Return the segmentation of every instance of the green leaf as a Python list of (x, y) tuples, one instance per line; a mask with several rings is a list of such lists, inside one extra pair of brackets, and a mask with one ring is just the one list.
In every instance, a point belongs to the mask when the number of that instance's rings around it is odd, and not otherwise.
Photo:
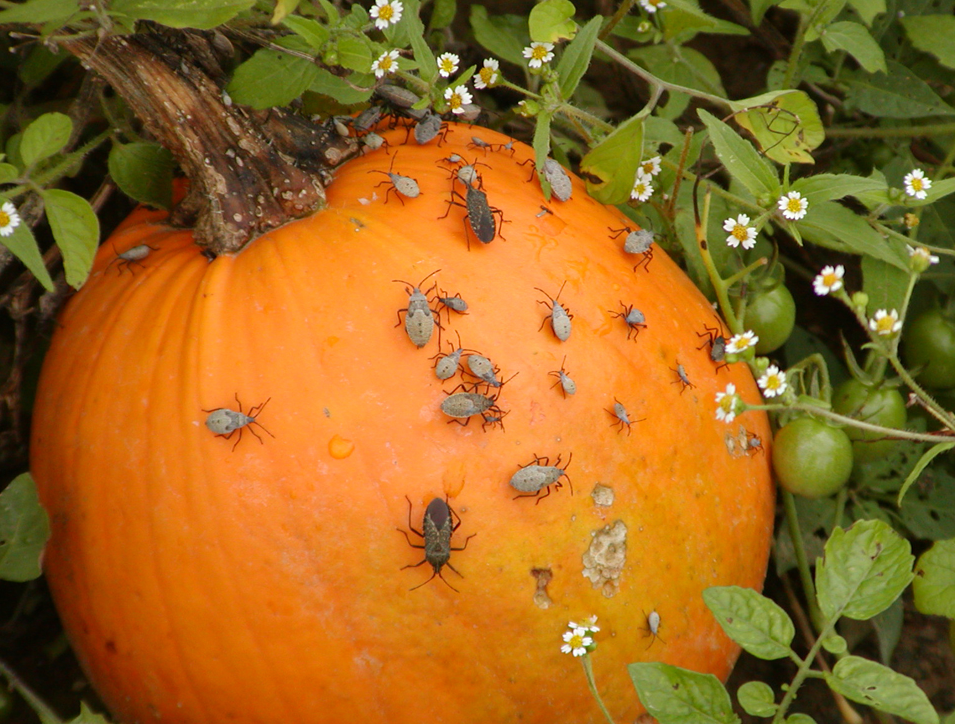
[(932, 547), (920, 556), (917, 563), (913, 589), (916, 608), (923, 614), (946, 616), (955, 620), (955, 539), (935, 542)]
[(829, 201), (810, 206), (806, 217), (795, 224), (805, 238), (819, 245), (846, 253), (868, 254), (908, 271), (908, 257), (901, 242), (885, 239), (860, 216), (838, 203)]
[[(725, 97), (726, 93), (718, 73), (712, 62), (701, 53), (691, 48), (658, 44), (646, 46), (630, 50), (627, 55), (639, 64), (664, 81)], [(672, 117), (675, 112), (678, 116), (690, 101), (689, 97), (682, 93), (672, 93), (670, 99), (665, 107), (668, 117)]]
[(871, 26), (874, 18), (878, 15), (886, 12), (886, 4), (885, 0), (848, 0), (847, 4), (857, 12), (867, 26)]
[[(368, 45), (367, 40), (363, 37), (343, 36), (338, 39), (337, 44), (339, 63), (344, 68), (362, 73), (366, 73), (370, 71), (373, 60), (371, 50)], [(423, 33), (423, 25), (420, 29)]]
[(940, 64), (951, 69), (955, 69), (955, 45), (951, 42), (955, 34), (955, 16), (948, 14), (935, 14), (931, 15), (907, 16), (902, 18), (901, 22), (912, 45), (917, 49), (931, 54), (937, 58)]
[(21, 222), (13, 231), (11, 235), (4, 237), (0, 237), (0, 243), (11, 251), (34, 275), (47, 291), (51, 291), (55, 286), (45, 266), (37, 243), (29, 227)]
[(581, 171), (587, 176), (586, 181), (589, 194), (604, 204), (619, 204), (627, 201), (633, 188), (636, 172), (641, 160), (643, 141), (643, 117), (634, 116), (623, 123), (584, 156), (580, 165)]
[(817, 598), (821, 611), (830, 622), (843, 616), (858, 620), (868, 619), (886, 609), (902, 592), (912, 580), (912, 567), (914, 560), (909, 542), (901, 537), (884, 522), (877, 520), (865, 520), (854, 523), (849, 529), (835, 528), (826, 545), (824, 556), (817, 560), (816, 573)]
[(906, 67), (892, 60), (887, 60), (888, 72), (871, 75), (856, 74), (847, 78), (848, 92), (846, 100), (860, 110), (873, 116), (887, 118), (917, 118), (925, 116), (944, 116), (955, 115), (955, 109), (946, 103), (922, 80)]
[(0, 24), (26, 23), (35, 24), (51, 22), (61, 22), (67, 20), (73, 15), (79, 13), (79, 5), (78, 0), (26, 0), (28, 1), (0, 11)]
[(281, 22), (305, 41), (311, 50), (317, 54), (323, 51), (329, 40), (330, 34), (326, 27), (317, 21), (311, 18), (306, 18), (295, 15), (288, 15)]
[(56, 243), (62, 253), (67, 282), (76, 289), (80, 288), (88, 276), (99, 240), (99, 221), (88, 201), (72, 192), (58, 189), (49, 189), (42, 192), (48, 220)]
[(917, 724), (938, 724), (940, 718), (925, 694), (912, 679), (878, 663), (856, 656), (846, 656), (836, 663), (831, 673), (825, 671), (825, 679), (832, 690), (851, 700), (905, 718)]
[(694, 0), (667, 0), (663, 30), (663, 35), (665, 40), (674, 44), (684, 44), (700, 33), (731, 35), (748, 35), (749, 31), (744, 27), (731, 22), (719, 19), (701, 10), (698, 3)]
[(0, 163), (0, 184), (12, 183), (20, 177), (20, 171), (16, 166), (6, 163)]
[(630, 663), (627, 668), (641, 702), (649, 714), (661, 724), (736, 724), (740, 720), (733, 712), (729, 695), (718, 679), (710, 674), (702, 674), (659, 662)]
[(269, 49), (259, 49), (249, 59), (238, 66), (226, 89), (233, 100), (260, 110), (276, 106), (285, 106), (302, 94), (319, 75), (318, 68), (312, 61)]
[(436, 57), (426, 41), (424, 27), (417, 13), (406, 12), (401, 21), (407, 30), (415, 61), (417, 62), (421, 79), (432, 86), (439, 75)]
[(735, 115), (737, 123), (752, 133), (763, 152), (770, 158), (782, 164), (796, 163), (815, 163), (810, 153), (825, 140), (825, 132), (815, 103), (802, 90), (775, 94), (772, 100), (749, 108)]
[(137, 20), (148, 20), (175, 28), (189, 28), (208, 30), (225, 23), (252, 6), (255, 0), (113, 0), (110, 5), (110, 14)]
[[(551, 111), (546, 110), (539, 113), (536, 118), (536, 123), (532, 146), (535, 153), (535, 168), (539, 169), (543, 169), (546, 160), (550, 153), (551, 145), (550, 130), (552, 119)], [(537, 173), (546, 198), (550, 200), (550, 185), (543, 173)]]
[(323, 68), (319, 68), (315, 78), (309, 87), (309, 91), (332, 98), (344, 105), (353, 105), (367, 101), (371, 96), (374, 90), (373, 84), (366, 87), (354, 87), (355, 78), (343, 78), (335, 75)]
[(774, 715), (778, 708), (772, 688), (766, 683), (759, 681), (748, 681), (741, 685), (737, 691), (737, 698), (740, 705), (749, 715), (761, 717), (769, 717)]
[(18, 69), (18, 74), (26, 87), (33, 88), (43, 83), (70, 55), (68, 52), (61, 50), (55, 53), (51, 52), (48, 48), (42, 45), (36, 45), (31, 50), (26, 58)]
[(786, 724), (816, 724), (815, 720), (810, 716), (803, 713), (795, 713), (790, 715), (786, 719)]
[(67, 724), (110, 724), (110, 721), (102, 715), (96, 713), (89, 709), (85, 702), (81, 702), (81, 712), (77, 717), (69, 721)]
[(564, 99), (570, 99), (590, 64), (595, 44), (602, 25), (603, 17), (599, 16), (593, 18), (580, 30), (575, 38), (565, 49), (556, 68), (560, 79), (559, 83), (561, 94)]
[(528, 21), (530, 37), (533, 42), (540, 42), (555, 43), (560, 40), (573, 38), (577, 30), (576, 24), (573, 20), (576, 11), (573, 3), (568, 0), (543, 0), (531, 8)]
[(930, 540), (940, 540), (955, 536), (955, 479), (938, 466), (934, 466), (924, 473), (921, 482), (925, 482), (925, 490), (921, 490), (919, 485), (905, 497), (899, 515), (902, 523), (914, 537)]
[(270, 22), (274, 25), (281, 23), (287, 17), (296, 10), (301, 0), (275, 0), (275, 5), (271, 20)]
[(863, 290), (869, 297), (867, 311), (871, 317), (877, 309), (901, 309), (906, 295), (910, 276), (910, 272), (869, 255), (862, 255)]
[(904, 606), (902, 598), (899, 598), (887, 609), (873, 618), (871, 622), (875, 631), (878, 643), (881, 662), (888, 665), (892, 658), (893, 653), (901, 637), (904, 615)]
[[(833, 20), (838, 16), (846, 4), (846, 0), (823, 0), (820, 2), (813, 1), (809, 4), (814, 8), (808, 20), (808, 24), (805, 36), (805, 41), (810, 42), (819, 39), (822, 34)], [(788, 5), (796, 6), (799, 2), (787, 3)]]
[(882, 49), (864, 26), (858, 23), (847, 21), (832, 23), (821, 36), (822, 42), (827, 51), (832, 52), (840, 50), (844, 50), (854, 57), (865, 70), (871, 73), (882, 72), (887, 72), (885, 55)]
[(839, 655), (846, 653), (848, 649), (848, 644), (845, 638), (837, 634), (833, 633), (825, 637), (822, 641), (822, 645), (825, 650), (831, 653)]
[(754, 26), (758, 27), (761, 23), (766, 11), (771, 7), (778, 4), (782, 0), (750, 0), (750, 10), (753, 23)]
[(948, 195), (955, 193), (955, 177), (933, 182), (927, 193), (927, 197), (923, 201), (919, 202), (910, 197), (906, 197), (908, 203), (912, 205), (929, 205)]
[(786, 613), (774, 602), (751, 589), (733, 586), (707, 588), (703, 592), (704, 601), (728, 636), (750, 653), (762, 659), (770, 660), (788, 657), (791, 650), (790, 646), (795, 634), (793, 623)]
[(457, 13), (457, 4), (456, 0), (434, 0), (432, 12), (428, 27), (432, 30), (439, 30), (448, 27), (454, 19)]
[(800, 192), (809, 202), (811, 207), (822, 202), (840, 199), (846, 196), (859, 196), (859, 194), (884, 191), (888, 188), (884, 181), (876, 178), (868, 178), (847, 174), (836, 174), (822, 173), (800, 179), (793, 183), (791, 188)]
[(121, 191), (136, 201), (160, 208), (170, 209), (172, 201), (172, 182), (175, 163), (170, 152), (157, 144), (137, 142), (128, 144), (115, 144), (111, 150), (108, 160), (108, 168), (110, 175)]
[(46, 512), (40, 503), (35, 484), (29, 473), (23, 473), (13, 480), (0, 495), (0, 579), (21, 582), (38, 578), (41, 574), (40, 557), (50, 534), (48, 518)]
[(73, 125), (71, 119), (65, 114), (55, 112), (43, 114), (36, 119), (24, 130), (20, 144), (20, 155), (26, 168), (59, 152), (67, 143), (72, 132)]
[(522, 52), (527, 43), (526, 19), (519, 15), (501, 15), (489, 16), (484, 5), (473, 4), (470, 9), (470, 24), (476, 40), (493, 55), (501, 59), (522, 67), (527, 63)]
[(752, 145), (725, 123), (703, 109), (699, 109), (698, 113), (707, 128), (717, 156), (729, 173), (755, 196), (777, 192), (779, 185), (779, 181), (774, 169), (755, 149)]
[(901, 506), (906, 493), (913, 483), (917, 481), (919, 477), (928, 465), (940, 454), (948, 451), (955, 447), (955, 442), (946, 442), (944, 443), (937, 443), (925, 452), (906, 478), (899, 492), (897, 499), (897, 505)]

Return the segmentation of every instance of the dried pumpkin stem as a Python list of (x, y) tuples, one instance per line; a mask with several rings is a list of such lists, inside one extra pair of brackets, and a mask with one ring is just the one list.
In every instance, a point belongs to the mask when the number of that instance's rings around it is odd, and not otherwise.
[(152, 136), (171, 151), (191, 181), (189, 192), (173, 219), (179, 223), (194, 225), (197, 244), (216, 254), (236, 252), (254, 238), (289, 221), (309, 214), (325, 205), (323, 172), (354, 154), (353, 146), (330, 130), (279, 110), (260, 113), (227, 101), (211, 74), (217, 68), (207, 35), (182, 31), (160, 30), (131, 35), (100, 38), (77, 36), (61, 43), (87, 67), (101, 75), (128, 104)]

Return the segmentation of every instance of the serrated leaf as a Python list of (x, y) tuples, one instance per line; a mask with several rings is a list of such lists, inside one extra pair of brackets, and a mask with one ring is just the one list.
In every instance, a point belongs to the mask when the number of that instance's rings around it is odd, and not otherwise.
[(857, 75), (846, 79), (848, 92), (846, 100), (860, 110), (873, 116), (885, 118), (917, 118), (927, 116), (946, 116), (955, 115), (955, 110), (938, 96), (925, 81), (919, 78), (908, 68), (892, 60), (887, 60), (888, 73)]
[(522, 67), (526, 63), (522, 52), (527, 43), (526, 19), (518, 15), (501, 15), (489, 16), (486, 7), (474, 3), (470, 9), (469, 21), (476, 40), (494, 56)]
[(951, 42), (955, 34), (955, 16), (949, 15), (936, 14), (932, 15), (908, 16), (901, 18), (901, 22), (912, 45), (919, 50), (929, 53), (937, 58), (940, 64), (951, 69), (955, 69), (955, 45)]
[(585, 175), (588, 193), (603, 204), (620, 204), (628, 200), (632, 191), (637, 170), (641, 160), (643, 141), (643, 117), (634, 116), (623, 123), (582, 158), (580, 166), (581, 170)]
[(878, 663), (856, 656), (846, 656), (836, 663), (831, 673), (825, 671), (825, 679), (832, 690), (851, 700), (910, 720), (916, 724), (938, 724), (940, 718), (925, 694), (912, 679)]
[(707, 128), (717, 156), (729, 173), (755, 196), (775, 192), (780, 185), (774, 169), (770, 165), (755, 149), (752, 145), (725, 123), (703, 109), (699, 109), (698, 113)]
[(939, 615), (955, 619), (955, 539), (935, 542), (932, 547), (920, 556), (916, 565), (916, 574), (913, 583), (913, 591), (916, 608), (922, 613), (932, 615)]
[(875, 17), (880, 14), (886, 12), (886, 4), (885, 0), (848, 0), (848, 5), (854, 9), (859, 15), (867, 26), (871, 26)]
[(87, 200), (71, 192), (58, 189), (49, 189), (42, 192), (46, 213), (54, 239), (62, 254), (67, 282), (76, 289), (80, 288), (88, 276), (99, 240), (99, 221), (93, 209)]
[(47, 291), (51, 291), (54, 287), (53, 282), (45, 266), (37, 243), (29, 227), (25, 223), (20, 223), (9, 236), (0, 237), (0, 243), (11, 251), (40, 282)]
[(134, 200), (156, 207), (166, 209), (171, 208), (172, 198), (172, 180), (175, 163), (170, 152), (157, 144), (136, 142), (128, 144), (115, 144), (111, 150), (108, 160), (108, 168), (110, 175), (121, 191)]
[(370, 70), (373, 60), (371, 51), (365, 39), (349, 36), (343, 36), (338, 39), (337, 44), (339, 63), (344, 68), (366, 74)]
[(309, 91), (333, 98), (343, 105), (353, 105), (367, 101), (371, 96), (374, 90), (374, 86), (370, 85), (366, 87), (354, 87), (355, 80), (351, 78), (343, 78), (335, 75), (323, 68), (319, 68), (315, 78), (309, 87)]
[(787, 657), (791, 652), (790, 646), (795, 634), (794, 625), (786, 613), (775, 603), (754, 590), (735, 586), (706, 588), (703, 592), (704, 601), (728, 636), (750, 653), (762, 659), (771, 660)]
[(927, 450), (918, 461), (906, 478), (899, 492), (897, 499), (897, 505), (901, 506), (906, 493), (911, 486), (919, 477), (932, 460), (940, 454), (948, 451), (955, 447), (955, 442), (938, 443)]
[(259, 49), (247, 60), (238, 66), (226, 89), (233, 100), (260, 110), (276, 106), (285, 106), (302, 94), (318, 76), (318, 68), (312, 61), (270, 49)]
[(908, 271), (908, 257), (901, 242), (885, 239), (860, 216), (840, 204), (833, 202), (824, 202), (810, 207), (805, 218), (796, 222), (796, 226), (806, 239), (819, 245), (846, 253), (868, 254)]
[(737, 692), (737, 699), (741, 707), (751, 716), (766, 717), (773, 716), (778, 708), (772, 688), (764, 682), (758, 681), (748, 681), (741, 685)]
[(630, 663), (627, 668), (641, 702), (649, 714), (661, 724), (737, 724), (740, 720), (733, 712), (729, 696), (724, 687), (716, 677), (710, 674), (702, 674), (659, 662)]
[(6, 163), (0, 163), (0, 184), (12, 183), (20, 177), (19, 169), (14, 165)]
[(543, 0), (531, 8), (528, 20), (529, 34), (532, 41), (539, 42), (555, 43), (560, 40), (573, 38), (577, 30), (576, 24), (573, 20), (576, 11), (573, 3), (568, 0)]
[(737, 123), (752, 133), (763, 152), (770, 158), (780, 163), (815, 163), (810, 152), (819, 146), (825, 139), (825, 133), (817, 106), (802, 90), (776, 94), (773, 99), (762, 104), (753, 106), (735, 116)]
[(69, 139), (73, 128), (72, 120), (65, 114), (55, 112), (43, 114), (33, 121), (23, 132), (20, 143), (19, 151), (25, 167), (29, 168), (36, 163), (57, 153), (65, 146)]
[(322, 52), (327, 44), (330, 37), (330, 34), (327, 28), (316, 20), (295, 15), (288, 15), (282, 21), (282, 23), (305, 41), (311, 50), (317, 54)]
[(40, 503), (35, 484), (29, 473), (23, 473), (13, 480), (0, 495), (0, 579), (21, 582), (35, 579), (41, 575), (40, 557), (50, 534), (49, 521), (45, 510)]
[(67, 20), (73, 15), (79, 12), (79, 5), (78, 0), (26, 0), (28, 1), (0, 11), (0, 24), (27, 23), (36, 24), (61, 22)]
[(579, 31), (574, 39), (565, 49), (556, 68), (560, 79), (559, 84), (561, 95), (564, 99), (570, 99), (577, 87), (582, 77), (589, 67), (596, 41), (602, 25), (603, 17), (599, 16), (593, 18)]
[(871, 73), (887, 71), (885, 55), (882, 49), (864, 26), (847, 20), (830, 24), (823, 33), (821, 37), (822, 42), (827, 51), (832, 52), (842, 50), (847, 52), (854, 57), (865, 70)]
[(834, 529), (826, 545), (824, 556), (817, 560), (816, 573), (817, 598), (821, 611), (830, 622), (844, 616), (858, 620), (868, 619), (886, 609), (902, 592), (912, 580), (912, 567), (914, 560), (909, 542), (898, 535), (889, 525), (879, 520), (865, 520), (854, 523), (847, 531), (839, 527)]
[(189, 28), (208, 30), (227, 22), (253, 5), (255, 0), (113, 0), (110, 5), (110, 13), (136, 20), (148, 20), (175, 28)]

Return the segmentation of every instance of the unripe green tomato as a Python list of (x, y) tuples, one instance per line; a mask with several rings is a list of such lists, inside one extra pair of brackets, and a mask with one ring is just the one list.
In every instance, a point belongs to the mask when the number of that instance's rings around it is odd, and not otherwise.
[(917, 374), (918, 380), (928, 387), (939, 389), (955, 388), (955, 323), (938, 309), (932, 309), (921, 314), (910, 323), (905, 330), (902, 343), (907, 364), (912, 369), (923, 367)]
[(756, 354), (765, 354), (775, 351), (787, 341), (793, 329), (795, 321), (795, 303), (791, 294), (785, 286), (781, 284), (767, 291), (758, 291), (748, 299), (745, 317), (745, 327), (755, 332), (759, 339), (755, 349)]
[(812, 418), (805, 417), (791, 421), (775, 434), (772, 453), (773, 466), (779, 484), (787, 491), (810, 498), (830, 496), (844, 486), (851, 474), (853, 462), (852, 443), (843, 430)]
[[(856, 379), (849, 379), (838, 386), (834, 393), (832, 403), (834, 412), (868, 423), (901, 430), (908, 421), (904, 398), (897, 389), (886, 387), (868, 387)], [(897, 447), (897, 440), (880, 440), (881, 436), (877, 433), (848, 426), (844, 430), (852, 442), (853, 453), (856, 462), (868, 462), (888, 455)]]

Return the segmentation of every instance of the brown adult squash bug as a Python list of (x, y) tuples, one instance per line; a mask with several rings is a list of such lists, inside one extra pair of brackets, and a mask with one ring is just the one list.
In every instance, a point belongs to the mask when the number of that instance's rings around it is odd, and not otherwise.
[(410, 547), (425, 550), (425, 558), (418, 563), (403, 566), (401, 570), (418, 567), (426, 563), (432, 566), (433, 570), (432, 576), (424, 582), (410, 589), (415, 590), (430, 582), (435, 577), (439, 577), (450, 589), (459, 592), (442, 576), (441, 569), (446, 566), (460, 576), (464, 578), (450, 563), (451, 551), (463, 551), (467, 546), (468, 541), (477, 534), (472, 534), (467, 537), (463, 546), (456, 548), (451, 546), (452, 535), (461, 526), (461, 519), (445, 500), (434, 498), (427, 506), (422, 523), (423, 532), (412, 526), (411, 517), (413, 505), (409, 497), (405, 496), (409, 504), (408, 523), (409, 529), (423, 540), (423, 544), (414, 544), (407, 532), (400, 528), (396, 529), (404, 534)]

